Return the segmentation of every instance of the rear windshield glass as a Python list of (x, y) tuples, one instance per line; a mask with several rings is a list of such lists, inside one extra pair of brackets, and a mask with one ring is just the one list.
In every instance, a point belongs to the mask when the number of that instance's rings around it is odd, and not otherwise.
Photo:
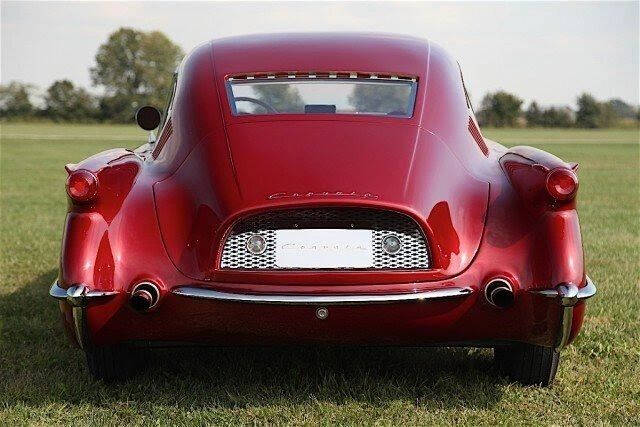
[(278, 78), (272, 79), (228, 80), (228, 91), (233, 115), (298, 114), (332, 114), (371, 115), (406, 117), (411, 117), (416, 95), (416, 82), (411, 80), (392, 80), (348, 78), (340, 79), (319, 78), (297, 79)]

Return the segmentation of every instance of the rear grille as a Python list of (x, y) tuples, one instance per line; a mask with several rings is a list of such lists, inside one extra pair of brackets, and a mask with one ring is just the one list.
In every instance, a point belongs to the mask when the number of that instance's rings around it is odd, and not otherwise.
[[(361, 229), (372, 230), (373, 265), (371, 269), (380, 270), (409, 269), (430, 269), (430, 259), (428, 245), (421, 230), (414, 220), (407, 216), (396, 212), (364, 208), (321, 208), (278, 211), (273, 211), (246, 218), (235, 224), (224, 245), (221, 260), (221, 269), (258, 270), (283, 269), (275, 265), (276, 230), (285, 229), (307, 229), (320, 228), (343, 229)], [(257, 255), (251, 254), (246, 247), (246, 241), (253, 234), (260, 234), (267, 241), (264, 253)], [(394, 235), (402, 241), (402, 251), (392, 255), (385, 252), (382, 248), (382, 239), (388, 235)]]

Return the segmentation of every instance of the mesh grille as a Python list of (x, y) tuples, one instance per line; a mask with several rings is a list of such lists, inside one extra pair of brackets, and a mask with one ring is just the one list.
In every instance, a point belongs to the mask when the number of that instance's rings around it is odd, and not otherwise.
[[(275, 265), (276, 229), (306, 229), (321, 228), (344, 229), (361, 229), (372, 230), (373, 264), (372, 269), (427, 269), (431, 266), (428, 247), (424, 237), (417, 224), (409, 216), (389, 211), (359, 208), (324, 208), (281, 211), (274, 211), (250, 217), (237, 223), (224, 244), (220, 268), (227, 269), (260, 270), (283, 269)], [(260, 234), (266, 240), (266, 250), (261, 255), (252, 255), (246, 248), (246, 240), (253, 234)], [(396, 254), (387, 254), (382, 248), (382, 239), (388, 235), (395, 235), (402, 241), (402, 249)]]

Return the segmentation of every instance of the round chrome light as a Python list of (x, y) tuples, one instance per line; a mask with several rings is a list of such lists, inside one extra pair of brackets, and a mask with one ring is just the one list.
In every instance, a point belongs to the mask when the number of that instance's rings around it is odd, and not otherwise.
[(258, 255), (264, 253), (266, 249), (266, 241), (261, 235), (255, 234), (249, 237), (246, 242), (246, 247), (249, 252), (254, 255)]
[(393, 255), (397, 253), (401, 250), (402, 246), (400, 239), (394, 235), (386, 235), (382, 240), (382, 249), (388, 254)]

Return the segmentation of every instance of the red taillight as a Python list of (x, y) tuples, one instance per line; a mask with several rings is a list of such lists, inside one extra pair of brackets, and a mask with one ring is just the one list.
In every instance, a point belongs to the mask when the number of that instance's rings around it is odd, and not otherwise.
[(546, 181), (546, 189), (550, 196), (555, 199), (561, 201), (571, 200), (576, 195), (578, 188), (578, 179), (576, 174), (572, 170), (563, 168), (558, 168), (550, 171), (547, 176)]
[(82, 203), (92, 201), (97, 195), (97, 188), (98, 186), (97, 179), (93, 173), (85, 170), (77, 170), (70, 174), (67, 180), (66, 186), (68, 195), (75, 201)]

